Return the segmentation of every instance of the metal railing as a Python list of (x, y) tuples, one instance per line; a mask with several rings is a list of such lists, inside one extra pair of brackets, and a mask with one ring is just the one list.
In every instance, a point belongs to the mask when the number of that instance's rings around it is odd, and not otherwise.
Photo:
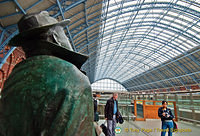
[[(176, 104), (178, 119), (194, 123), (195, 124), (200, 124), (200, 90), (195, 90), (197, 91), (192, 90), (186, 91), (179, 91), (156, 93), (149, 92), (149, 93), (144, 92), (146, 93), (139, 92), (141, 93), (136, 92), (132, 93), (133, 92), (119, 92), (119, 99), (118, 97), (119, 109), (121, 111), (126, 120), (131, 120), (135, 118), (135, 116), (133, 113), (134, 110), (133, 105), (134, 100), (155, 100), (160, 101), (164, 100), (168, 101), (172, 101), (176, 102)], [(97, 92), (102, 96), (99, 98), (100, 104), (98, 108), (100, 113), (100, 117), (103, 118), (104, 118), (104, 107), (106, 103), (106, 101), (113, 95), (110, 93), (107, 94), (106, 92), (103, 93)], [(174, 109), (168, 105), (172, 110), (173, 111)], [(105, 98), (104, 96), (105, 94)]]

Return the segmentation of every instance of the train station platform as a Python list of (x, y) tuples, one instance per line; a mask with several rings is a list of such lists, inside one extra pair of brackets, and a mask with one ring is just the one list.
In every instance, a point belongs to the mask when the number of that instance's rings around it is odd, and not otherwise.
[[(123, 124), (117, 124), (117, 127), (115, 128), (121, 129), (121, 133), (120, 131), (117, 132), (119, 133), (115, 135), (118, 136), (160, 136), (161, 134), (161, 121), (158, 119), (148, 119), (145, 121), (131, 121), (133, 120), (127, 121), (125, 120)], [(190, 123), (182, 121), (179, 121), (177, 122), (178, 128), (177, 132), (175, 132), (174, 131), (173, 136), (195, 136), (199, 135), (200, 131), (200, 127)], [(106, 121), (104, 120), (99, 120), (98, 124), (100, 125)], [(105, 136), (102, 131), (101, 136)], [(107, 123), (104, 124), (107, 125)]]

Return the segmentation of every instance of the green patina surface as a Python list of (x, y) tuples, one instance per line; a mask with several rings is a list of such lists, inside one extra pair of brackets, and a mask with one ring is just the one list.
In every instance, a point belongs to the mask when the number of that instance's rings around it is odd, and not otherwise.
[(92, 96), (90, 84), (88, 78), (78, 69), (72, 64), (66, 61), (52, 56), (43, 55), (32, 57), (16, 65), (6, 82), (3, 90), (2, 91), (2, 97), (0, 103), (0, 135), (7, 136), (76, 136), (91, 136), (95, 135), (93, 127), (93, 109)]

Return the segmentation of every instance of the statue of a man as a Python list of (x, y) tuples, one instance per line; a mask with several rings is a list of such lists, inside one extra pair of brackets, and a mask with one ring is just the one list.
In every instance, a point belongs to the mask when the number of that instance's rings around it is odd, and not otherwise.
[(15, 46), (21, 46), (25, 52), (27, 59), (16, 65), (8, 79), (6, 81), (1, 94), (0, 105), (0, 136), (77, 136), (91, 136), (95, 135), (93, 127), (93, 108), (91, 88), (88, 78), (79, 70), (83, 63), (87, 60), (87, 56), (74, 52), (67, 37), (63, 29), (69, 22), (69, 20), (64, 20), (60, 22), (49, 16), (48, 12), (42, 10), (42, 12), (23, 16), (18, 23), (19, 34), (10, 41), (10, 45)]

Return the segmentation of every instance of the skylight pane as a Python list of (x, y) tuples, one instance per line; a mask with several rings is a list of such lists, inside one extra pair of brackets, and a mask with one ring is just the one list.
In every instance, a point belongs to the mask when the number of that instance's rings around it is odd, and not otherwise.
[[(158, 0), (154, 1), (150, 0), (141, 1), (119, 0), (110, 0), (110, 7), (108, 7), (107, 20), (101, 24), (104, 26), (105, 24), (105, 30), (102, 26), (100, 32), (104, 32), (104, 36), (100, 39), (103, 42), (99, 42), (99, 46), (102, 47), (97, 65), (96, 75), (95, 79), (103, 78), (108, 76), (112, 76), (109, 78), (118, 78), (121, 83), (144, 72), (148, 71), (148, 70), (164, 63), (186, 51), (187, 51), (198, 45), (198, 37), (200, 40), (199, 30), (200, 32), (200, 23), (196, 21), (200, 20), (200, 19), (194, 10), (199, 12), (200, 8), (196, 5), (191, 2), (189, 2), (178, 0), (177, 1), (171, 0)], [(117, 72), (113, 74), (116, 70)], [(164, 2), (166, 3), (159, 3)], [(175, 6), (180, 5), (182, 6)]]

